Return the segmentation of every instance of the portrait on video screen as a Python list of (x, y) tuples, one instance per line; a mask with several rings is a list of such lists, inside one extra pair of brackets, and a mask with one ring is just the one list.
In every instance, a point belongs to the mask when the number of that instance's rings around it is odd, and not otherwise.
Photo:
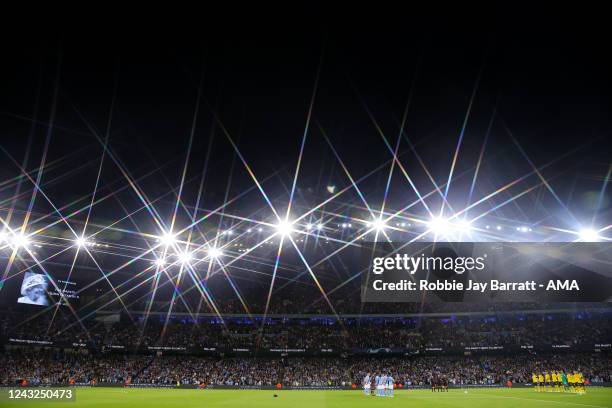
[(21, 287), (21, 297), (19, 297), (17, 303), (45, 306), (49, 306), (49, 300), (47, 296), (48, 280), (44, 275), (31, 272), (26, 272)]

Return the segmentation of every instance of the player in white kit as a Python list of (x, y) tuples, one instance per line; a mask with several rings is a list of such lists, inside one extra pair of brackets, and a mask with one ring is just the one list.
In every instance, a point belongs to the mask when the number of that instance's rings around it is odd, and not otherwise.
[(370, 395), (371, 383), (370, 374), (368, 373), (365, 377), (363, 381), (363, 387), (364, 393), (367, 397), (368, 396)]
[(386, 396), (387, 390), (386, 392), (387, 386), (387, 375), (384, 375), (384, 373), (381, 377), (381, 396)]
[(393, 397), (394, 384), (394, 380), (392, 376), (390, 375), (388, 376), (387, 377), (387, 386), (386, 393), (387, 391), (387, 396)]

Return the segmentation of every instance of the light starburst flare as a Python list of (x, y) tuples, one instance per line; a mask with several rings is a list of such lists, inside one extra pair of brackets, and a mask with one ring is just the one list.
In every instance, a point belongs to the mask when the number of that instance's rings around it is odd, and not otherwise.
[(595, 242), (599, 241), (600, 238), (598, 232), (591, 228), (584, 228), (586, 229), (582, 229), (579, 233), (580, 240), (584, 242)]
[(290, 235), (294, 230), (294, 228), (293, 223), (288, 220), (281, 220), (283, 221), (278, 222), (275, 227), (277, 234), (278, 234), (285, 237)]
[(223, 255), (223, 251), (220, 248), (212, 247), (209, 249), (208, 250), (208, 254), (212, 259), (216, 259), (222, 256)]
[(167, 232), (158, 237), (158, 241), (162, 244), (167, 247), (173, 245), (177, 240), (175, 235), (169, 232)]

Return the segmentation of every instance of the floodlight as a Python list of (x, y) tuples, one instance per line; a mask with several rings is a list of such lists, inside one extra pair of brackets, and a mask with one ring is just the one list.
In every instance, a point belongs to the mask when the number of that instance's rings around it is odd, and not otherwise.
[(430, 230), (434, 232), (437, 235), (448, 235), (450, 229), (449, 226), (448, 220), (444, 218), (440, 217), (436, 217), (431, 219), (428, 224)]
[(584, 229), (583, 229), (579, 232), (580, 240), (586, 242), (594, 242), (598, 241), (600, 237), (599, 238), (598, 232), (592, 229), (588, 228)]
[(85, 246), (89, 243), (87, 241), (84, 237), (80, 237), (75, 240), (76, 245), (80, 248)]
[(188, 263), (193, 259), (193, 255), (189, 252), (186, 251), (181, 253), (178, 256), (180, 262), (184, 264)]
[(168, 232), (166, 234), (165, 232), (162, 236), (158, 237), (158, 239), (163, 245), (168, 246), (169, 246), (175, 243), (176, 242), (176, 238), (175, 235)]
[(382, 232), (386, 227), (386, 223), (382, 218), (378, 218), (378, 219), (373, 220), (370, 225), (378, 232)]
[(159, 267), (162, 267), (166, 265), (166, 262), (164, 258), (157, 258), (155, 261), (155, 265)]
[(29, 238), (22, 233), (18, 233), (20, 234), (15, 234), (12, 239), (12, 244), (16, 247), (27, 247), (30, 243), (30, 242)]
[(310, 223), (309, 223), (306, 225), (306, 229), (310, 231), (311, 229), (312, 231), (313, 225)]
[(290, 235), (293, 230), (293, 226), (291, 222), (290, 222), (286, 220), (284, 221), (280, 221), (275, 227), (277, 231), (277, 233), (281, 235), (282, 236), (286, 236)]
[(223, 255), (223, 251), (221, 249), (214, 247), (212, 247), (208, 249), (208, 255), (212, 258), (218, 258), (222, 256)]

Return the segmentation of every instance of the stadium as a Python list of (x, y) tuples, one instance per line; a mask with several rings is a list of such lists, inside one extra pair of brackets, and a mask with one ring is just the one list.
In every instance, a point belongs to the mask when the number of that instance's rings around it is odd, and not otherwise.
[(612, 407), (612, 161), (610, 64), (601, 55), (603, 24), (575, 33), (531, 15), (518, 30), (513, 16), (498, 17), (493, 25), (457, 31), (452, 16), (411, 16), (409, 24), (370, 31), (361, 27), (339, 26), (331, 15), (308, 9), (305, 21), (247, 22), (228, 34), (222, 21), (211, 22), (201, 31), (169, 34), (142, 27), (143, 37), (124, 30), (42, 31), (32, 30), (5, 49), (0, 109), (0, 407), (40, 405), (91, 407), (373, 407)]

